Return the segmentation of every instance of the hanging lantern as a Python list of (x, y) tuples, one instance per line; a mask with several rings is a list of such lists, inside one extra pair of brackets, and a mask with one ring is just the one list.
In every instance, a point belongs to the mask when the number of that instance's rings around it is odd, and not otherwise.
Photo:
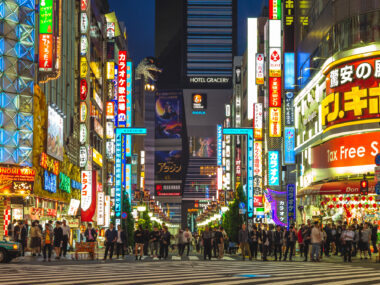
[(373, 207), (376, 208), (377, 206), (376, 202), (375, 204), (374, 202)]
[(341, 197), (340, 195), (339, 200), (342, 201), (343, 199), (342, 195)]
[(336, 208), (340, 208), (340, 205), (338, 204), (337, 203)]
[(329, 206), (330, 210), (331, 209), (334, 207), (331, 203)]
[(351, 204), (351, 208), (354, 208), (356, 206), (353, 204)]
[(334, 196), (332, 200), (335, 202), (337, 201), (336, 196), (335, 198)]
[(349, 197), (347, 197), (346, 200), (349, 201), (352, 199)]
[(365, 207), (367, 210), (369, 208), (369, 204), (366, 204)]
[(325, 202), (323, 200), (320, 204), (322, 205), (320, 206), (324, 206), (325, 204)]
[(358, 205), (359, 208), (362, 208), (362, 204), (360, 202)]
[(363, 201), (367, 200), (366, 199), (363, 195), (362, 200)]
[(367, 199), (369, 199), (369, 201), (373, 201), (373, 197), (371, 196)]
[(331, 201), (330, 200), (330, 198), (326, 197), (325, 200), (327, 202)]
[(354, 197), (354, 200), (357, 201), (359, 200), (359, 197)]

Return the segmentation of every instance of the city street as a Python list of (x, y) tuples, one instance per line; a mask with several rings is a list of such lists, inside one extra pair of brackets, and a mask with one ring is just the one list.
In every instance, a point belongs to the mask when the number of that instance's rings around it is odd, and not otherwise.
[(335, 284), (380, 284), (380, 273), (378, 264), (367, 265), (358, 263), (346, 264), (287, 262), (275, 263), (271, 262), (265, 263), (256, 261), (252, 262), (246, 262), (231, 260), (221, 261), (195, 261), (131, 262), (79, 262), (62, 265), (56, 262), (41, 264), (30, 264), (18, 263), (1, 266), (0, 273), (2, 277), (0, 284), (38, 284), (53, 284), (164, 284), (172, 285), (177, 284)]

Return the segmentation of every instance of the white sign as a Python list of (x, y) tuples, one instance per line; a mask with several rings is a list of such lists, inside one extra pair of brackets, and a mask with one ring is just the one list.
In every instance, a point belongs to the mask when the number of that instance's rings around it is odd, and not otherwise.
[(113, 139), (114, 137), (114, 123), (112, 122), (106, 122), (106, 138), (109, 139)]
[(83, 123), (86, 121), (87, 117), (87, 107), (86, 102), (81, 102), (80, 105), (80, 122)]
[(262, 103), (256, 103), (254, 107), (254, 128), (257, 129), (262, 129), (263, 125), (263, 108)]
[(88, 42), (87, 37), (86, 35), (82, 35), (81, 37), (80, 44), (80, 50), (81, 56), (86, 56), (88, 49)]
[(261, 85), (264, 84), (264, 55), (262, 54), (256, 54), (256, 83), (257, 85)]
[(94, 99), (98, 106), (101, 111), (103, 111), (103, 103), (101, 99), (101, 98), (98, 93), (94, 90)]
[(104, 227), (109, 227), (111, 214), (111, 205), (110, 196), (106, 195), (105, 198), (104, 209), (105, 207), (104, 216)]
[(113, 159), (113, 158), (115, 151), (115, 143), (112, 141), (107, 141), (106, 144), (106, 155), (107, 159)]
[(107, 22), (106, 34), (108, 39), (111, 39), (115, 37), (115, 23), (111, 22)]
[(83, 34), (87, 33), (88, 27), (88, 17), (86, 13), (81, 13), (80, 24), (80, 29), (82, 34)]
[(79, 164), (80, 168), (84, 168), (85, 167), (87, 163), (88, 157), (87, 147), (83, 146), (81, 146), (79, 150)]
[(92, 202), (92, 172), (90, 171), (81, 171), (81, 182), (82, 186), (81, 195), (81, 208), (83, 211), (87, 211), (90, 207)]
[(85, 144), (87, 140), (87, 128), (85, 124), (80, 124), (79, 137), (80, 144)]
[(104, 192), (98, 192), (97, 195), (97, 224), (101, 226), (102, 225), (104, 225), (105, 213), (105, 201)]
[(270, 48), (269, 51), (269, 76), (272, 77), (281, 77), (281, 48)]
[(68, 213), (69, 216), (75, 216), (77, 214), (77, 210), (78, 210), (80, 204), (80, 200), (75, 199), (71, 199), (70, 202)]

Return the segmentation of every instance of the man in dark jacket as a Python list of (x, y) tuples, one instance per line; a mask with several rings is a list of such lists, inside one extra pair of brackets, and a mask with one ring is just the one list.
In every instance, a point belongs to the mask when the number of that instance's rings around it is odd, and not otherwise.
[(85, 232), (86, 242), (95, 242), (97, 239), (97, 233), (95, 229), (93, 227), (92, 229), (92, 224), (90, 223), (88, 223), (88, 227)]
[(106, 230), (105, 237), (106, 248), (105, 251), (104, 260), (106, 260), (108, 253), (109, 250), (110, 252), (110, 260), (112, 260), (114, 245), (117, 240), (117, 236), (118, 236), (117, 232), (114, 228), (114, 224), (112, 223), (110, 223), (110, 228)]
[(247, 251), (249, 255), (249, 259), (252, 260), (252, 258), (249, 243), (249, 233), (247, 229), (245, 223), (244, 225), (243, 223), (242, 228), (239, 232), (238, 237), (239, 245), (241, 249), (242, 253), (243, 261), (245, 260), (245, 251)]
[(327, 224), (324, 230), (326, 234), (326, 238), (324, 250), (326, 257), (329, 257), (330, 255), (330, 251), (331, 243), (333, 238), (332, 233), (332, 229), (331, 224)]
[(19, 224), (15, 226), (14, 231), (14, 237), (15, 241), (21, 244), (22, 250), (22, 256), (24, 256), (25, 250), (25, 249), (27, 246), (27, 242), (28, 234), (27, 229), (22, 220), (21, 220), (17, 223)]
[(311, 221), (309, 220), (307, 220), (307, 226), (306, 224), (302, 232), (302, 236), (304, 243), (304, 261), (306, 262), (308, 258), (309, 254), (309, 248), (311, 241)]
[(278, 260), (277, 255), (279, 252), (279, 261), (281, 261), (282, 257), (282, 251), (283, 237), (283, 233), (281, 230), (281, 226), (277, 225), (276, 231), (274, 233), (274, 253), (275, 261), (277, 261)]
[(290, 251), (290, 255), (289, 260), (292, 261), (293, 254), (296, 241), (297, 241), (297, 233), (295, 228), (292, 224), (289, 228), (289, 230), (285, 232), (286, 248), (284, 257), (284, 261), (286, 261), (288, 254), (289, 250)]
[(378, 225), (373, 225), (371, 230), (372, 230), (371, 234), (371, 238), (372, 244), (374, 250), (373, 253), (377, 253), (378, 252), (377, 243), (377, 237)]
[(117, 233), (116, 247), (117, 259), (119, 259), (120, 251), (121, 251), (122, 256), (123, 260), (125, 255), (124, 247), (127, 243), (127, 240), (125, 232), (121, 227), (119, 224), (117, 227), (118, 228)]
[(168, 228), (165, 226), (164, 225), (160, 241), (160, 259), (162, 258), (167, 259), (168, 255), (168, 250), (170, 243), (170, 233), (168, 232)]
[(207, 226), (206, 225), (205, 230), (202, 234), (202, 241), (204, 248), (204, 260), (208, 259), (207, 258), (207, 256), (210, 261), (211, 259), (211, 254), (212, 238), (212, 234), (210, 231), (209, 226)]

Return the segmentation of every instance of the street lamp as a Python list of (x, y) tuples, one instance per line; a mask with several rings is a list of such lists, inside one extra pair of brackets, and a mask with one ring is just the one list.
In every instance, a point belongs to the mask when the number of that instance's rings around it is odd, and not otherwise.
[(139, 206), (137, 207), (137, 211), (142, 212), (146, 211), (146, 206), (144, 205)]

